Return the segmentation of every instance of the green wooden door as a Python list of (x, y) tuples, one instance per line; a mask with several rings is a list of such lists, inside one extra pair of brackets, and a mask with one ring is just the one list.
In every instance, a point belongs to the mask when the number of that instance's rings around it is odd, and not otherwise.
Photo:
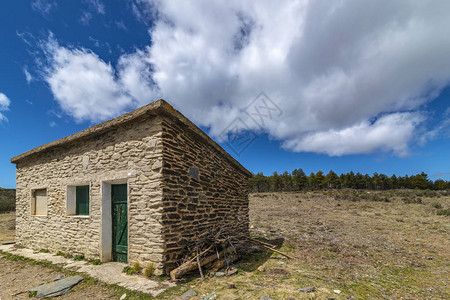
[(123, 262), (127, 262), (127, 248), (128, 244), (127, 235), (128, 230), (127, 217), (127, 184), (119, 184), (117, 185), (112, 185), (111, 188), (112, 196), (111, 194), (112, 204), (112, 245), (113, 261)]

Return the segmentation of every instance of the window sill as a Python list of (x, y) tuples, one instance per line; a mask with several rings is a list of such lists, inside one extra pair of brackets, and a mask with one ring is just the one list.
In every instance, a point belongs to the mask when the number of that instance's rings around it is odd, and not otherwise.
[(90, 218), (90, 216), (88, 215), (67, 215), (67, 217), (74, 218)]
[(31, 214), (32, 217), (47, 217), (47, 215), (39, 214)]

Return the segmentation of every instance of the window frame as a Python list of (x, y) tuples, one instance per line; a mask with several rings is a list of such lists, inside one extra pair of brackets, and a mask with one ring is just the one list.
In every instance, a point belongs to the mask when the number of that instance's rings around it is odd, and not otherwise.
[[(32, 188), (30, 191), (31, 200), (30, 203), (30, 214), (31, 216), (42, 217), (46, 217), (48, 214), (48, 199), (49, 197), (48, 192), (48, 188), (46, 187), (35, 187), (37, 188)], [(46, 196), (45, 214), (36, 214), (36, 192), (41, 190), (45, 190)]]
[[(91, 184), (89, 183), (76, 183), (78, 184), (69, 185), (67, 186), (66, 205), (66, 216), (68, 217), (81, 218), (88, 218), (90, 217), (91, 209)], [(77, 192), (77, 188), (80, 187), (86, 187), (88, 188), (87, 195), (88, 199), (87, 200), (88, 204), (87, 205), (87, 210), (88, 208), (87, 214), (77, 214), (78, 209)]]

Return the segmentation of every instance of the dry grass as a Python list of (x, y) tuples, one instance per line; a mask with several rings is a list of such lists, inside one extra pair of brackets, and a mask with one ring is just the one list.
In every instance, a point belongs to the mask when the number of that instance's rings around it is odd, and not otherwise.
[(0, 213), (0, 243), (6, 241), (13, 241), (15, 238), (15, 212), (7, 212), (5, 213)]
[[(262, 239), (269, 240), (283, 239), (281, 250), (295, 256), (296, 260), (288, 260), (276, 254), (263, 251), (256, 252), (239, 263), (239, 274), (233, 277), (213, 278), (200, 282), (193, 280), (180, 287), (180, 293), (191, 287), (201, 295), (214, 293), (222, 299), (258, 299), (262, 296), (267, 296), (273, 299), (287, 299), (291, 297), (298, 299), (325, 299), (329, 298), (342, 299), (353, 296), (357, 299), (450, 299), (449, 263), (450, 253), (449, 233), (450, 225), (448, 216), (437, 216), (436, 202), (446, 209), (450, 207), (450, 196), (432, 197), (421, 196), (422, 204), (407, 204), (403, 199), (407, 197), (417, 197), (413, 192), (389, 192), (378, 193), (375, 198), (370, 194), (355, 201), (355, 197), (349, 200), (344, 197), (335, 197), (337, 192), (314, 192), (253, 194), (250, 198), (250, 216), (253, 235)], [(300, 287), (314, 286), (318, 290), (314, 293), (306, 294), (297, 291)], [(230, 281), (235, 283), (237, 289), (227, 289), (227, 285)], [(263, 264), (265, 272), (260, 272), (255, 269)], [(340, 295), (333, 291), (340, 290)]]
[[(357, 299), (450, 299), (450, 265), (449, 216), (438, 215), (438, 211), (450, 209), (450, 196), (412, 191), (367, 192), (341, 191), (337, 192), (312, 192), (251, 194), (250, 199), (251, 234), (260, 239), (278, 243), (280, 250), (297, 258), (292, 261), (269, 251), (256, 249), (237, 264), (239, 274), (229, 277), (214, 277), (201, 281), (194, 278), (162, 294), (159, 298), (170, 299), (192, 288), (200, 295), (199, 299), (259, 299), (262, 295), (275, 299), (326, 299), (330, 298), (343, 299), (353, 296)], [(297, 289), (308, 286), (316, 286), (316, 292), (307, 294), (301, 293)], [(3, 220), (13, 220), (13, 214), (0, 215), (0, 226), (4, 224)], [(234, 282), (237, 289), (227, 289), (227, 282)], [(261, 265), (265, 266), (263, 272), (256, 270)], [(340, 295), (333, 291), (340, 290)], [(129, 299), (137, 298), (131, 295)], [(137, 299), (148, 298), (141, 296)]]

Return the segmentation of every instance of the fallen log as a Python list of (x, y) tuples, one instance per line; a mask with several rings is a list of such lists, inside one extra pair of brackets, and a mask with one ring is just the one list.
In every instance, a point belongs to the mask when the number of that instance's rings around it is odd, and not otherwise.
[[(176, 281), (181, 278), (181, 277), (187, 273), (196, 269), (200, 267), (198, 266), (203, 266), (211, 263), (217, 260), (217, 254), (215, 253), (213, 254), (208, 256), (200, 260), (200, 262), (195, 261), (193, 261), (201, 255), (195, 255), (197, 256), (192, 259), (191, 259), (185, 263), (184, 263), (170, 272), (170, 276), (172, 281)], [(229, 247), (219, 253), (220, 257), (226, 258), (225, 257), (226, 253), (231, 253), (233, 248)], [(206, 250), (202, 252), (203, 253), (207, 252), (206, 251)], [(236, 256), (234, 259), (238, 258)]]

